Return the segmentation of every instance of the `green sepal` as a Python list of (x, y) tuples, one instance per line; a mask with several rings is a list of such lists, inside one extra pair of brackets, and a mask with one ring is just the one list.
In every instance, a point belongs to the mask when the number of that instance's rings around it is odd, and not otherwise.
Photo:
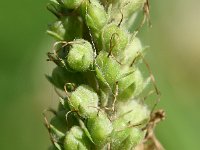
[[(128, 68), (123, 68), (125, 69), (121, 72), (129, 72), (131, 73), (120, 79), (118, 83), (119, 91), (118, 90), (118, 95), (117, 99), (120, 100), (126, 101), (131, 99), (139, 95), (143, 90), (145, 86), (146, 86), (141, 73), (139, 69), (138, 68), (130, 67), (126, 67)], [(127, 73), (123, 73), (125, 74)]]
[(111, 133), (113, 128), (112, 129), (112, 125), (111, 121), (110, 121), (105, 113), (106, 112), (99, 111), (99, 113), (97, 115), (90, 118), (88, 118), (87, 123), (87, 127), (93, 140), (95, 144), (95, 145), (100, 146), (104, 146), (102, 145), (106, 143), (104, 142), (107, 142), (109, 137)]
[(90, 29), (91, 29), (95, 32), (98, 32), (106, 25), (108, 16), (107, 16), (106, 12), (104, 8), (98, 1), (92, 0), (91, 0), (86, 7), (87, 7), (85, 19), (86, 21), (86, 23)]
[(129, 38), (127, 32), (121, 28), (114, 24), (108, 24), (102, 29), (101, 34), (101, 38), (102, 50), (109, 52), (111, 51), (112, 53), (116, 58), (121, 57), (127, 45)]
[(85, 133), (79, 126), (75, 126), (71, 128), (70, 131), (67, 132), (66, 135), (64, 142), (64, 150), (92, 150), (91, 147), (92, 144), (90, 142), (85, 134)]
[(138, 56), (141, 52), (142, 53), (143, 50), (142, 45), (140, 41), (137, 37), (134, 37), (131, 41), (127, 46), (122, 54), (122, 56), (121, 54), (118, 58), (121, 63), (127, 66), (128, 66), (132, 65), (133, 61), (135, 61), (135, 60)]
[(103, 51), (101, 51), (97, 57), (96, 60), (95, 69), (97, 78), (101, 81), (100, 82), (104, 83), (104, 84), (112, 89), (115, 84), (120, 76), (120, 64), (112, 57), (107, 55), (110, 55), (107, 52)]
[(81, 117), (86, 118), (93, 116), (97, 114), (98, 103), (99, 99), (97, 94), (92, 88), (87, 85), (81, 85), (73, 92), (72, 93), (70, 97), (70, 106), (72, 110), (74, 109), (78, 112)]

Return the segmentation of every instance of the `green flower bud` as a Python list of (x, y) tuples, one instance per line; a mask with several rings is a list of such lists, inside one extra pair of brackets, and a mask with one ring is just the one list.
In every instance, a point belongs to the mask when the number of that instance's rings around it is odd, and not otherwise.
[[(118, 126), (123, 126), (128, 124), (132, 124), (132, 125), (136, 124), (147, 121), (149, 118), (150, 113), (149, 110), (146, 105), (142, 104), (135, 100), (129, 100), (131, 101), (123, 102), (118, 102), (116, 105), (116, 111), (117, 109), (116, 115), (117, 119), (118, 117), (120, 118), (115, 121), (118, 122)], [(122, 119), (123, 121), (123, 124), (120, 125), (119, 123), (122, 123), (121, 121)], [(123, 117), (120, 117), (121, 116)]]
[(122, 8), (124, 11), (123, 10), (125, 17), (130, 17), (130, 15), (131, 15), (137, 10), (140, 8), (143, 8), (141, 7), (145, 4), (143, 3), (147, 1), (145, 0), (130, 0), (132, 1), (128, 0), (123, 0), (123, 4), (129, 3)]
[(66, 60), (70, 68), (76, 71), (82, 72), (87, 70), (92, 66), (93, 62), (93, 51), (92, 47), (90, 43), (84, 40), (75, 40), (73, 44), (72, 43), (68, 54)]
[(89, 150), (91, 146), (89, 145), (92, 145), (89, 141), (83, 130), (78, 126), (75, 126), (71, 128), (70, 131), (67, 132), (66, 135), (64, 142), (64, 150)]
[(108, 18), (105, 9), (104, 11), (104, 7), (101, 5), (100, 5), (98, 1), (93, 1), (95, 0), (91, 1), (91, 3), (88, 3), (87, 8), (86, 17), (85, 15), (87, 25), (93, 30), (98, 32), (104, 27), (107, 22), (107, 18)]
[(139, 39), (135, 37), (127, 46), (122, 55), (118, 57), (120, 62), (123, 64), (128, 65), (126, 66), (130, 66), (135, 58), (138, 56), (138, 53), (142, 52), (143, 49), (141, 43)]
[(123, 52), (125, 49), (128, 42), (128, 38), (129, 38), (126, 32), (125, 31), (114, 24), (108, 24), (110, 25), (106, 25), (102, 30), (101, 34), (102, 48), (102, 49), (107, 51), (108, 52), (112, 51), (112, 54), (116, 57), (120, 56)]
[(90, 87), (86, 85), (81, 85), (71, 94), (70, 99), (71, 109), (73, 109), (77, 110), (80, 115), (85, 118), (90, 117), (96, 115), (97, 115), (98, 101), (99, 101), (98, 96), (91, 87)]
[(145, 132), (140, 129), (139, 130), (136, 126), (135, 128), (127, 128), (122, 131), (118, 131), (114, 133), (112, 137), (111, 150), (130, 150), (135, 148), (135, 146), (136, 146), (141, 142), (145, 135)]
[[(139, 104), (137, 101), (133, 100), (125, 103), (123, 102), (118, 102), (116, 106), (116, 110), (117, 110), (116, 114), (116, 118), (117, 118), (113, 123), (113, 127), (114, 129), (112, 133), (112, 144), (111, 142), (112, 148), (113, 150), (117, 149), (122, 150), (120, 149), (128, 150), (135, 146), (136, 145), (144, 138), (145, 132), (140, 129), (141, 128), (145, 126), (149, 118), (150, 113), (146, 106)], [(134, 127), (134, 125), (137, 125), (138, 123), (138, 127)], [(130, 126), (132, 125), (133, 127)]]
[[(147, 0), (122, 0), (124, 1), (118, 0), (108, 0), (108, 3), (112, 3), (112, 9), (110, 15), (111, 20), (115, 23), (118, 24), (121, 22), (121, 26), (126, 28), (127, 27), (132, 27), (133, 24), (135, 20), (136, 16), (135, 12), (141, 8), (143, 7), (144, 3)], [(122, 15), (123, 13), (123, 17), (122, 19)]]
[(143, 140), (145, 136), (145, 132), (140, 129), (136, 128), (132, 128), (130, 129), (129, 130), (128, 137), (122, 142), (118, 148), (118, 150), (128, 150), (133, 149)]
[(64, 4), (65, 7), (69, 9), (75, 9), (79, 7), (83, 1), (84, 0), (62, 0)]
[(138, 68), (136, 69), (132, 67), (133, 68), (128, 68), (124, 70), (128, 70), (128, 72), (133, 72), (119, 80), (118, 85), (119, 89), (118, 93), (119, 91), (118, 98), (116, 99), (120, 100), (124, 100), (125, 101), (130, 99), (134, 97), (139, 95), (142, 91), (143, 90), (145, 85), (142, 74), (141, 73), (139, 69)]
[[(56, 87), (62, 90), (64, 90), (64, 85), (67, 83), (72, 83), (78, 86), (79, 85), (83, 83), (84, 83), (85, 80), (84, 80), (83, 76), (79, 73), (75, 73), (67, 71), (64, 67), (56, 67), (53, 71), (51, 76), (46, 75), (47, 79)], [(69, 87), (67, 90), (71, 90)]]
[(110, 57), (108, 57), (108, 53), (104, 51), (101, 51), (97, 57), (96, 60), (96, 65), (95, 69), (96, 71), (96, 75), (100, 82), (104, 83), (105, 85), (110, 87), (111, 89), (117, 81), (120, 73), (120, 65), (114, 58)]
[[(65, 30), (65, 34), (64, 39), (67, 41), (73, 41), (71, 40), (82, 38), (83, 34), (83, 23), (84, 25), (82, 18), (78, 16), (66, 16), (68, 17), (63, 17), (62, 20), (63, 26)], [(67, 0), (69, 1), (71, 0)]]
[(89, 118), (87, 123), (87, 127), (93, 140), (95, 144), (99, 146), (103, 146), (108, 139), (111, 133), (113, 128), (112, 129), (112, 124), (110, 120), (109, 120), (107, 116), (104, 112), (100, 111), (97, 115), (90, 118)]

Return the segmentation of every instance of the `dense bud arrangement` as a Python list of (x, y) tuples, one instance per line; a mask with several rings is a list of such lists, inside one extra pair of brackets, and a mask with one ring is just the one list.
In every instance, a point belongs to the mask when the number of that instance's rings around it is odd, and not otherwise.
[[(149, 149), (149, 140), (154, 147), (153, 149), (162, 149), (155, 137), (150, 134), (158, 121), (164, 118), (164, 112), (154, 112), (153, 109), (145, 104), (143, 100), (145, 96), (144, 91), (150, 80), (151, 80), (157, 94), (159, 95), (155, 82), (148, 65), (143, 59), (143, 47), (138, 37), (135, 36), (137, 32), (131, 33), (130, 26), (134, 21), (133, 17), (144, 8), (148, 8), (148, 1), (142, 0), (51, 0), (48, 5), (47, 8), (56, 16), (57, 20), (49, 26), (47, 33), (52, 36), (55, 40), (53, 51), (48, 53), (48, 60), (53, 61), (56, 65), (51, 75), (46, 75), (47, 79), (55, 86), (55, 90), (60, 99), (58, 110), (48, 109), (53, 113), (53, 117), (49, 122), (46, 116), (46, 110), (44, 113), (46, 126), (49, 132), (52, 145), (48, 150), (120, 150), (143, 149)], [(140, 62), (145, 64), (150, 73), (149, 78), (143, 75), (139, 66)]]

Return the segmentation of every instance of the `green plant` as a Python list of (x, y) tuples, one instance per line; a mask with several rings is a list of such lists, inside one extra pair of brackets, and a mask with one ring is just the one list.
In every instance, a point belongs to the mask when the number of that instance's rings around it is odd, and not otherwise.
[[(55, 115), (49, 123), (45, 115), (45, 122), (53, 145), (49, 149), (68, 150), (105, 150), (103, 149), (116, 150), (145, 149), (163, 149), (153, 134), (153, 130), (155, 126), (160, 120), (164, 118), (164, 112), (160, 110), (155, 112), (142, 102), (142, 94), (151, 79), (158, 96), (159, 94), (154, 79), (143, 55), (143, 48), (140, 41), (136, 36), (137, 30), (132, 33), (130, 28), (134, 21), (133, 17), (139, 9), (144, 8), (145, 16), (142, 25), (148, 16), (148, 1), (142, 0), (59, 0), (51, 0), (47, 7), (58, 18), (49, 28), (48, 33), (55, 38), (54, 53), (48, 53), (49, 60), (54, 62), (57, 65), (51, 76), (46, 76), (49, 81), (54, 85), (60, 98), (59, 108), (56, 110), (48, 109)], [(142, 74), (139, 67), (141, 59), (150, 71), (150, 78), (145, 79)]]

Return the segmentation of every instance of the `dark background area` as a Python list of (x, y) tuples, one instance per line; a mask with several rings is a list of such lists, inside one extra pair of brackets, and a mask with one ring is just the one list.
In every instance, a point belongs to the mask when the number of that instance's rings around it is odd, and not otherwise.
[[(31, 0), (22, 0), (20, 1), (1, 1), (0, 8), (0, 83), (0, 146), (2, 150), (44, 150), (49, 146), (50, 142), (48, 134), (43, 125), (42, 111), (46, 108), (54, 105), (57, 100), (53, 87), (45, 79), (44, 74), (49, 73), (52, 67), (50, 63), (46, 62), (46, 52), (51, 50), (52, 45), (51, 38), (45, 33), (48, 23), (52, 22), (55, 18), (45, 9), (47, 1)], [(158, 86), (163, 95), (159, 104), (159, 108), (165, 109), (167, 114), (167, 119), (158, 126), (156, 132), (160, 140), (167, 149), (172, 150), (200, 150), (200, 145), (199, 141), (200, 113), (200, 54), (200, 0), (175, 1), (171, 0), (151, 0), (151, 20), (154, 28), (148, 28), (146, 24), (140, 35), (144, 41), (144, 45), (150, 45), (150, 49), (148, 50), (147, 59), (155, 76)]]

